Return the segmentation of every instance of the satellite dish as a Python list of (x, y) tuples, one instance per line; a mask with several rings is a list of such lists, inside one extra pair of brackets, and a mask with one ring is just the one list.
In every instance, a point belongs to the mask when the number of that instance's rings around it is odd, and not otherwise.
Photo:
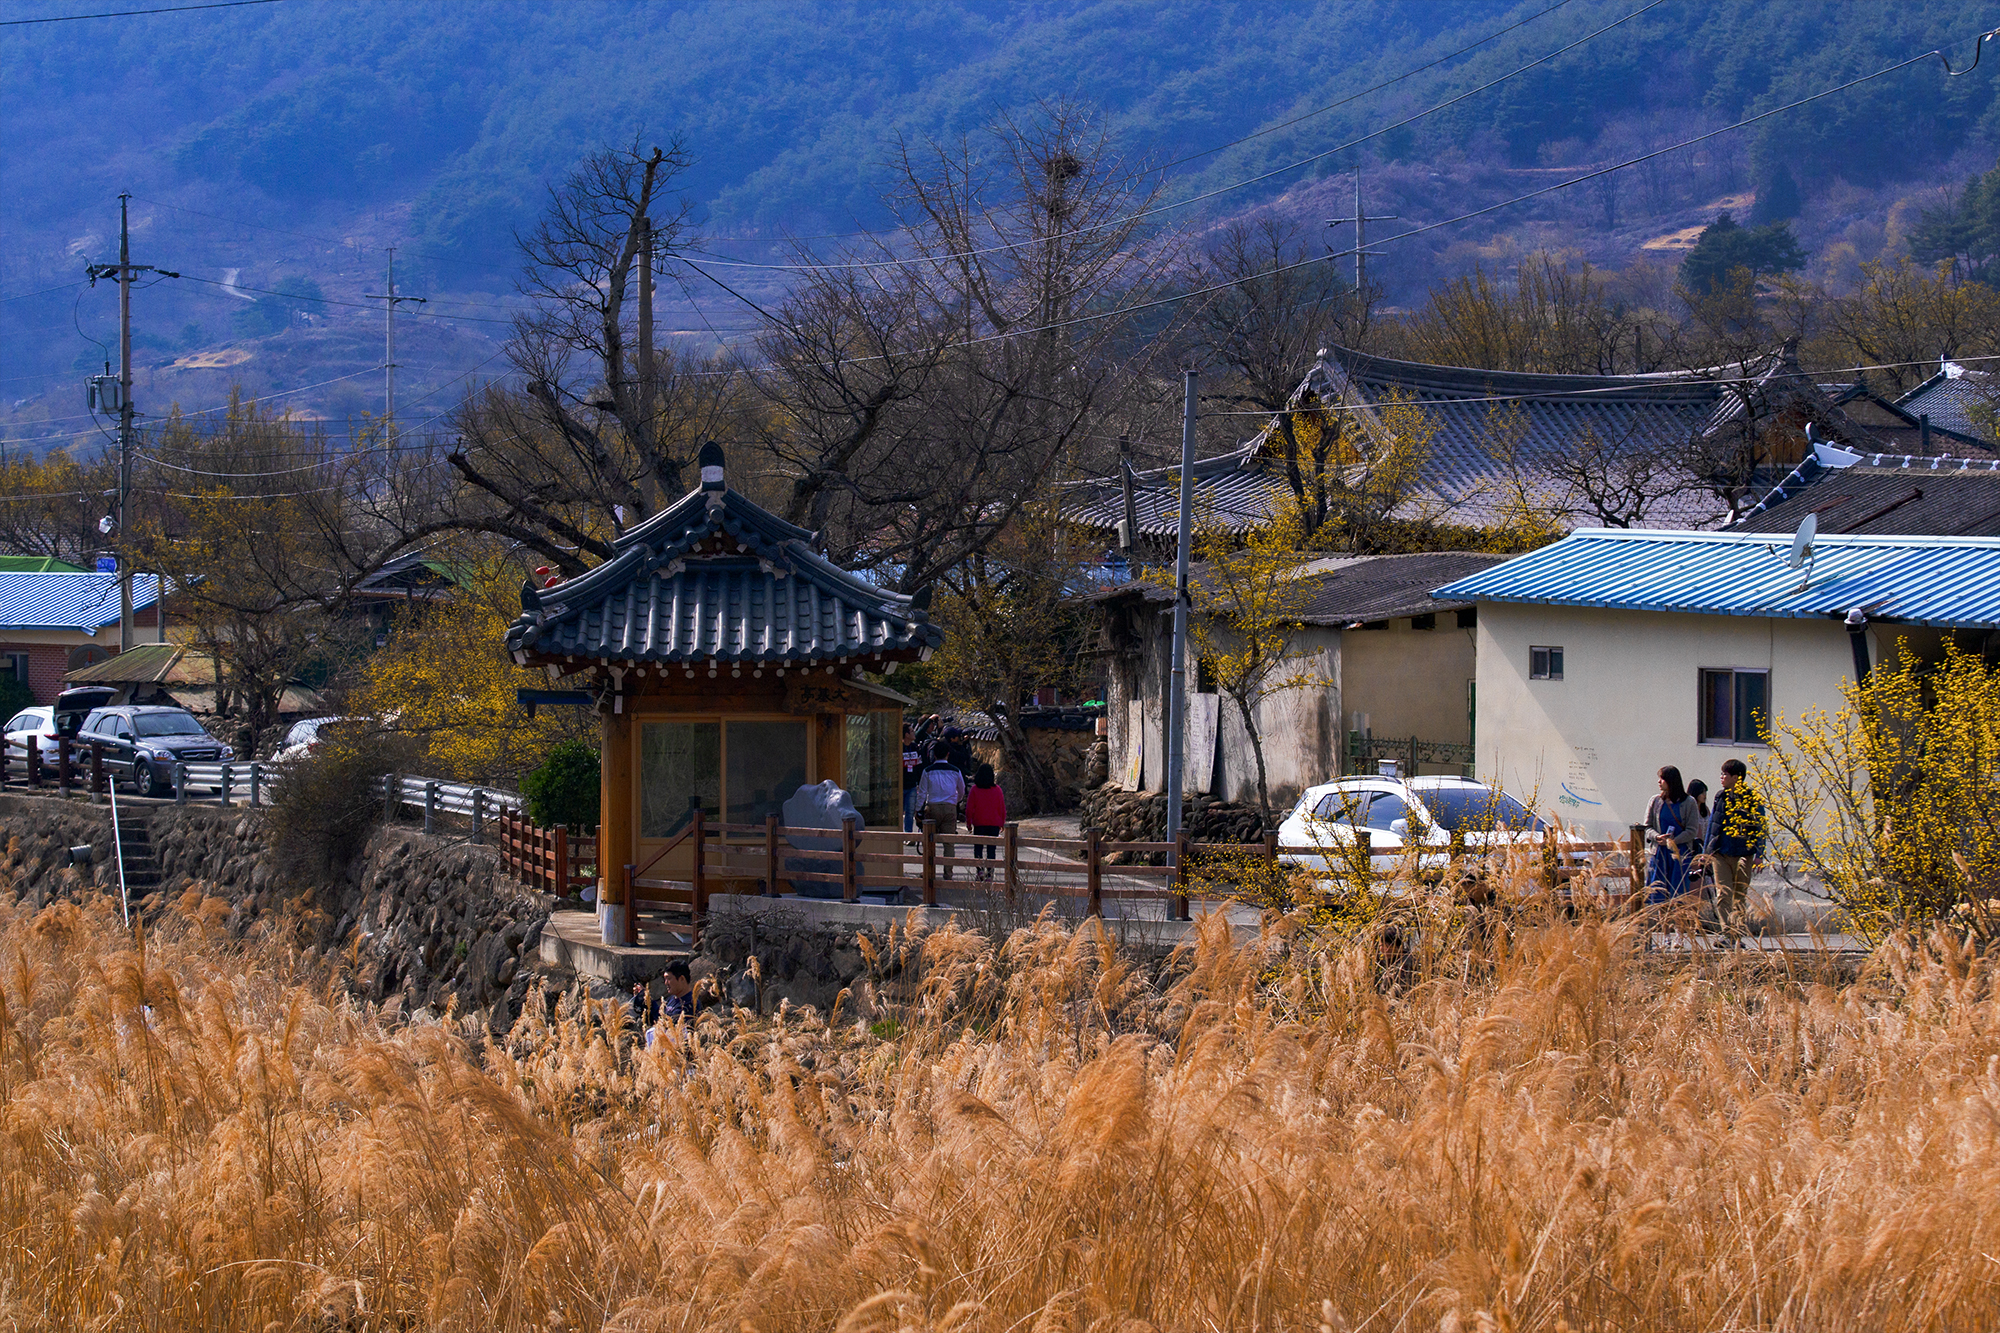
[(1792, 541), (1788, 566), (1796, 570), (1807, 564), (1812, 554), (1812, 545), (1816, 536), (1817, 526), (1817, 519), (1815, 514), (1808, 513), (1800, 524)]

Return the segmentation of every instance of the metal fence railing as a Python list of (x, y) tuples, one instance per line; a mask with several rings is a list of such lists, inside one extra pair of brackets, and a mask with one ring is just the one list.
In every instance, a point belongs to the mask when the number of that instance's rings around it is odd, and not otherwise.
[(486, 824), (502, 813), (520, 813), (524, 800), (518, 792), (409, 775), (392, 775), (379, 781), (375, 790), (384, 797), (385, 811), (391, 818), (398, 817), (407, 806), (421, 809), (425, 833), (436, 833), (440, 814), (470, 819), (471, 841), (477, 845), (486, 842)]
[[(103, 796), (114, 779), (134, 783), (132, 761), (117, 745), (85, 738), (58, 737), (53, 741), (54, 757), (48, 757), (39, 741), (9, 740), (0, 750), (0, 788), (53, 789), (66, 796), (74, 791)], [(209, 793), (218, 804), (227, 806), (239, 803), (257, 806), (265, 803), (276, 770), (263, 760), (198, 763), (175, 762), (168, 771), (168, 784), (176, 804), (187, 804), (192, 794)]]

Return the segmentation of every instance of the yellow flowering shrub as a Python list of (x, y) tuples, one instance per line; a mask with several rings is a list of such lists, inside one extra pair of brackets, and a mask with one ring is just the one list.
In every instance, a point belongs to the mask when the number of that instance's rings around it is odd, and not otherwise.
[(355, 712), (391, 720), (392, 728), (424, 744), (434, 776), (472, 782), (511, 783), (537, 764), (558, 741), (581, 734), (595, 740), (595, 715), (589, 709), (547, 709), (531, 720), (515, 698), (518, 688), (549, 688), (544, 674), (516, 666), (503, 647), (513, 571), (497, 564), (489, 568), (478, 564), (461, 565), (455, 594), (412, 607), (394, 628), (386, 645), (366, 661), (352, 705)]
[(1923, 664), (1905, 648), (1897, 662), (1878, 665), (1861, 685), (1848, 684), (1844, 706), (1835, 711), (1808, 709), (1796, 721), (1773, 720), (1770, 755), (1754, 765), (1756, 784), (1765, 799), (1774, 855), (1797, 864), (1819, 882), (1843, 912), (1846, 927), (1873, 940), (1894, 929), (1948, 914), (1962, 904), (1984, 905), (2000, 876), (2000, 669), (1947, 643), (1942, 662)]

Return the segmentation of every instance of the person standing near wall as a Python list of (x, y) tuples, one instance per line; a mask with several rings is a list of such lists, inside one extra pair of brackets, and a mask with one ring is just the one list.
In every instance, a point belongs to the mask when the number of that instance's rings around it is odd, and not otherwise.
[[(957, 833), (959, 811), (965, 801), (967, 792), (965, 775), (940, 749), (922, 771), (918, 789), (918, 799), (927, 819), (934, 821), (938, 835)], [(943, 872), (943, 878), (952, 878), (952, 868), (948, 865)], [(947, 843), (942, 854), (950, 858), (952, 845)]]
[(1715, 900), (1718, 923), (1732, 942), (1740, 935), (1750, 879), (1763, 848), (1765, 837), (1765, 813), (1761, 798), (1747, 783), (1747, 767), (1741, 760), (1732, 758), (1720, 765), (1720, 788), (1716, 793), (1707, 828), (1707, 850), (1714, 868)]
[[(996, 837), (1001, 833), (1007, 818), (1004, 791), (998, 786), (992, 765), (981, 764), (974, 775), (972, 785), (966, 796), (966, 818), (972, 834), (984, 837)], [(977, 845), (974, 849), (975, 859), (997, 859), (999, 848), (991, 845)], [(992, 880), (992, 867), (981, 866), (975, 878), (984, 881)]]
[(925, 762), (924, 752), (917, 739), (916, 728), (906, 721), (902, 727), (902, 743), (901, 756), (903, 771), (903, 832), (916, 832), (919, 807), (917, 790)]
[(1648, 884), (1654, 888), (1648, 896), (1648, 903), (1666, 902), (1687, 892), (1691, 856), (1701, 845), (1703, 833), (1699, 820), (1697, 803), (1685, 790), (1681, 773), (1676, 766), (1668, 765), (1658, 770), (1659, 794), (1654, 797), (1649, 807), (1646, 823), (1654, 849), (1648, 869)]

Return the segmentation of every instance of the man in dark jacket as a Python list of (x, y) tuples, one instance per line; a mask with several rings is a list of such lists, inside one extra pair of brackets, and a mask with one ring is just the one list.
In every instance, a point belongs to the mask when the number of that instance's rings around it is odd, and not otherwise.
[(1764, 847), (1766, 825), (1764, 808), (1761, 799), (1747, 783), (1747, 768), (1741, 760), (1732, 758), (1721, 764), (1720, 783), (1707, 824), (1705, 846), (1714, 867), (1716, 917), (1726, 935), (1733, 939), (1738, 935), (1751, 875)]

